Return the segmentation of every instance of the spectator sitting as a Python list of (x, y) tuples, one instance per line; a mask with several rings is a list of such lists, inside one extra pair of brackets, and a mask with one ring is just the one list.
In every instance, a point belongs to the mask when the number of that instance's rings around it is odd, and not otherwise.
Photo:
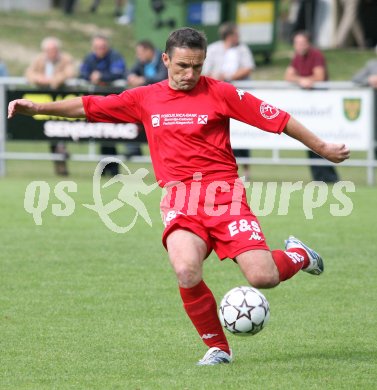
[(80, 68), (80, 78), (84, 79), (95, 85), (107, 85), (118, 79), (122, 79), (125, 77), (126, 69), (126, 64), (121, 54), (111, 48), (109, 41), (105, 36), (97, 35), (92, 40), (92, 52), (86, 56)]
[[(311, 41), (310, 34), (305, 31), (300, 31), (295, 34), (293, 40), (294, 51), (295, 53), (293, 58), (285, 73), (285, 80), (296, 83), (301, 87), (305, 89), (309, 89), (313, 87), (316, 82), (324, 81), (328, 80), (327, 68), (325, 59), (322, 53), (311, 45)], [(337, 182), (338, 178), (337, 172), (333, 166), (319, 166), (311, 165), (310, 167), (313, 179), (317, 181), (322, 181), (330, 183)], [(318, 159), (322, 158), (310, 150), (308, 152), (309, 158), (314, 159)]]
[(372, 59), (374, 60), (369, 60), (362, 69), (361, 69), (356, 73), (352, 79), (353, 82), (363, 86), (370, 86), (376, 89), (377, 89), (377, 59)]
[[(377, 59), (372, 59), (367, 62), (364, 67), (357, 72), (352, 79), (353, 82), (359, 85), (364, 86), (368, 86), (373, 88), (377, 91)], [(374, 149), (375, 159), (377, 159), (377, 145)], [(375, 139), (377, 139), (377, 130), (375, 127)]]
[(74, 61), (71, 55), (61, 51), (61, 41), (54, 37), (48, 37), (42, 40), (41, 47), (42, 51), (32, 62), (26, 71), (26, 77), (29, 83), (39, 86), (55, 89), (63, 85), (66, 80), (75, 76), (75, 70)]
[[(136, 48), (136, 62), (130, 71), (130, 73), (127, 78), (127, 85), (130, 87), (136, 87), (155, 83), (167, 79), (167, 70), (162, 60), (162, 53), (157, 49), (154, 46), (149, 40), (142, 40), (137, 43)], [(141, 144), (137, 142), (126, 143), (126, 157), (129, 158), (135, 156), (142, 156)]]
[(311, 41), (310, 34), (305, 31), (300, 31), (295, 34), (293, 40), (294, 56), (285, 73), (285, 80), (298, 84), (300, 87), (308, 89), (312, 88), (315, 83), (328, 80), (328, 76), (326, 64), (326, 61), (322, 53), (311, 45)]
[[(41, 48), (42, 52), (34, 59), (26, 71), (26, 77), (29, 83), (36, 85), (40, 87), (55, 89), (60, 87), (69, 79), (75, 76), (75, 68), (74, 61), (71, 55), (61, 51), (61, 41), (55, 37), (46, 37), (41, 44)], [(62, 155), (64, 159), (62, 160), (55, 160), (54, 163), (55, 171), (57, 175), (67, 176), (68, 172), (66, 160), (68, 159), (68, 153), (65, 144), (62, 142), (50, 142), (50, 149), (51, 153), (58, 153)]]
[[(111, 48), (109, 41), (105, 36), (97, 35), (92, 40), (92, 52), (85, 57), (80, 69), (80, 78), (84, 79), (95, 85), (100, 85), (104, 86), (110, 84), (116, 80), (124, 79), (126, 72), (126, 63), (121, 54)], [(100, 149), (101, 155), (116, 155), (117, 153), (115, 144), (109, 143), (101, 144)], [(118, 164), (114, 163), (108, 163), (103, 170), (103, 175), (108, 173), (112, 176), (118, 174), (119, 170)]]
[(137, 60), (131, 70), (127, 78), (127, 83), (129, 87), (134, 87), (151, 84), (161, 81), (167, 78), (167, 70), (162, 60), (162, 53), (154, 47), (154, 46), (149, 40), (144, 40), (137, 43), (136, 48), (136, 56)]
[[(254, 58), (251, 51), (247, 45), (240, 43), (238, 27), (235, 23), (230, 22), (226, 22), (220, 26), (219, 31), (220, 40), (213, 43), (208, 46), (206, 59), (203, 66), (203, 74), (220, 80), (229, 81), (233, 81), (249, 79), (255, 66)], [(249, 150), (245, 149), (233, 149), (234, 157), (243, 158), (249, 158)], [(248, 165), (244, 163), (243, 168), (245, 180), (249, 180), (250, 173)]]
[(252, 72), (255, 67), (255, 63), (251, 52), (247, 45), (240, 43), (239, 37), (239, 33), (237, 25), (231, 22), (226, 22), (220, 26), (219, 30), (220, 40), (208, 45), (207, 56), (203, 66), (203, 74), (216, 79), (221, 80), (229, 81), (244, 80), (250, 77)]

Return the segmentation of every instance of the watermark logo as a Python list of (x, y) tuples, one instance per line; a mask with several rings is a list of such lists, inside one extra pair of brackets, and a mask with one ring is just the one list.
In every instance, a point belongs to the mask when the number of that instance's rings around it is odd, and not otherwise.
[[(249, 234), (249, 240), (261, 240), (261, 230), (258, 223), (245, 218), (241, 210), (241, 205), (248, 201), (255, 216), (260, 217), (271, 215), (286, 216), (293, 205), (296, 211), (301, 210), (307, 220), (313, 219), (318, 209), (327, 210), (332, 217), (344, 217), (350, 215), (353, 209), (353, 202), (348, 193), (355, 192), (355, 184), (349, 181), (341, 181), (330, 186), (322, 182), (310, 182), (305, 185), (303, 181), (293, 182), (257, 182), (251, 183), (236, 179), (233, 184), (226, 181), (207, 182), (201, 172), (196, 172), (188, 182), (175, 181), (167, 183), (162, 194), (161, 207), (163, 222), (167, 227), (174, 219), (204, 214), (209, 217), (218, 217), (223, 215), (236, 216), (230, 220), (228, 227), (230, 237), (242, 233)], [(85, 203), (81, 205), (97, 214), (100, 220), (110, 231), (121, 234), (130, 231), (135, 225), (139, 217), (152, 227), (152, 221), (147, 208), (152, 202), (145, 202), (145, 198), (158, 187), (159, 183), (147, 184), (145, 180), (150, 171), (143, 167), (132, 172), (119, 158), (109, 157), (100, 161), (94, 171), (92, 183), (92, 193), (93, 203)], [(72, 181), (60, 181), (52, 189), (46, 181), (33, 181), (26, 187), (24, 199), (24, 208), (27, 213), (31, 214), (36, 225), (42, 225), (43, 221), (42, 215), (50, 205), (50, 197), (54, 196), (56, 200), (51, 206), (51, 213), (58, 217), (67, 217), (72, 215), (76, 209), (76, 203), (72, 194), (78, 193), (78, 184)], [(111, 163), (118, 164), (124, 173), (118, 174), (105, 182), (102, 176), (104, 168)], [(117, 193), (106, 190), (113, 187), (117, 189)], [(119, 215), (122, 215), (122, 223), (117, 223)], [(244, 188), (250, 189), (248, 199)], [(112, 214), (123, 208), (122, 213)], [(291, 201), (292, 196), (296, 198), (294, 202)], [(127, 224), (123, 221), (126, 216)]]
[[(109, 157), (102, 160), (96, 167), (93, 177), (92, 187), (93, 203), (81, 205), (96, 212), (101, 220), (108, 229), (116, 233), (125, 233), (133, 228), (139, 216), (150, 226), (152, 226), (152, 221), (144, 202), (139, 197), (140, 194), (147, 195), (153, 191), (158, 185), (158, 183), (148, 185), (143, 181), (149, 172), (146, 168), (140, 168), (133, 173), (129, 169), (121, 160), (114, 157)], [(43, 221), (42, 214), (47, 210), (49, 203), (51, 191), (50, 185), (45, 181), (32, 181), (27, 187), (25, 191), (24, 202), (24, 208), (26, 212), (32, 215), (36, 225), (42, 225)], [(76, 203), (69, 193), (75, 193), (79, 190), (76, 183), (72, 181), (62, 181), (57, 183), (53, 191), (58, 203), (53, 203), (51, 207), (51, 211), (54, 216), (65, 217), (71, 216), (74, 212), (76, 207)], [(102, 185), (101, 179), (104, 168), (111, 163), (115, 163), (124, 168), (127, 174), (119, 174), (115, 176)], [(111, 214), (123, 207), (126, 207), (129, 213), (130, 208), (133, 213), (130, 223), (125, 226), (120, 226), (111, 218)], [(114, 185), (116, 183), (121, 183), (121, 187), (116, 198), (105, 204), (102, 195), (102, 190)]]
[[(51, 190), (49, 184), (45, 181), (32, 181), (27, 187), (25, 191), (24, 202), (24, 208), (26, 212), (32, 215), (36, 225), (42, 225), (42, 215), (46, 210), (49, 204), (50, 194)], [(54, 187), (54, 194), (56, 198), (61, 203), (52, 203), (51, 210), (52, 214), (59, 217), (67, 217), (73, 214), (75, 210), (75, 203), (72, 197), (67, 194), (77, 192), (77, 184), (72, 181), (61, 181)]]
[[(149, 172), (146, 168), (139, 168), (135, 173), (131, 173), (128, 167), (120, 160), (114, 157), (109, 157), (102, 160), (96, 167), (93, 177), (93, 205), (83, 204), (83, 206), (96, 212), (104, 224), (112, 231), (116, 233), (126, 233), (134, 226), (139, 216), (143, 218), (148, 225), (152, 227), (152, 222), (144, 202), (139, 198), (139, 194), (147, 195), (157, 187), (158, 183), (147, 185), (143, 180)], [(126, 226), (119, 226), (111, 219), (110, 214), (126, 205), (131, 206), (134, 211), (134, 216), (130, 224)], [(101, 187), (101, 178), (104, 168), (111, 163), (116, 163), (123, 167), (128, 174), (118, 174), (108, 181)], [(118, 182), (122, 184), (121, 188), (116, 199), (115, 199), (104, 205), (101, 193), (101, 188), (106, 188)]]

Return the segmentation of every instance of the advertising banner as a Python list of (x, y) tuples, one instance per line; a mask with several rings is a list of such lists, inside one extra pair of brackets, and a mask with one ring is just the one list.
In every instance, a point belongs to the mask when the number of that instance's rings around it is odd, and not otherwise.
[[(289, 113), (320, 137), (329, 142), (347, 144), (352, 150), (365, 151), (369, 150), (373, 132), (373, 91), (369, 89), (331, 90), (279, 90), (258, 89), (246, 91), (262, 100)], [(278, 135), (265, 132), (235, 120), (231, 120), (231, 143), (234, 148), (243, 149), (284, 149), (297, 150), (305, 148), (301, 143), (283, 134)]]
[(270, 44), (273, 40), (274, 12), (274, 1), (255, 1), (241, 2), (237, 3), (237, 7), (236, 20), (239, 27), (242, 42), (248, 44)]
[[(80, 141), (92, 139), (104, 141), (109, 141), (146, 142), (146, 136), (143, 128), (141, 124), (125, 123), (114, 124), (112, 123), (89, 123), (85, 120), (69, 119), (53, 116), (41, 115), (37, 115), (33, 117), (19, 115), (7, 122), (7, 138), (14, 140), (63, 140)], [(63, 100), (88, 94), (88, 91), (74, 91), (76, 92), (41, 90), (6, 90), (6, 106), (12, 100), (25, 98), (39, 103)]]

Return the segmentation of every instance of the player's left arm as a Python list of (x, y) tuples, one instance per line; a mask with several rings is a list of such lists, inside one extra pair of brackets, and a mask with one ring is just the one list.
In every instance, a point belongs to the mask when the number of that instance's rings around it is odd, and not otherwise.
[(285, 127), (284, 132), (289, 136), (299, 141), (319, 155), (334, 163), (339, 163), (349, 158), (350, 154), (349, 148), (344, 144), (340, 144), (330, 143), (326, 142), (317, 136), (298, 121), (294, 118), (290, 117)]

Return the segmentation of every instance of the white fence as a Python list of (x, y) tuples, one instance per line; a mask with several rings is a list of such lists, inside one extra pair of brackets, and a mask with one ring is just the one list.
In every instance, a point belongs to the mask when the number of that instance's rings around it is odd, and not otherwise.
[[(366, 153), (366, 159), (356, 159), (352, 158), (341, 165), (345, 166), (366, 168), (368, 185), (374, 184), (374, 170), (377, 166), (374, 156), (375, 140), (375, 91), (370, 88), (361, 88), (347, 82), (334, 82), (318, 83), (314, 90), (303, 90), (285, 82), (265, 82), (250, 81), (237, 83), (236, 86), (290, 113), (321, 137), (330, 142), (343, 142), (349, 146), (352, 151), (361, 151)], [(239, 158), (238, 162), (256, 165), (328, 165), (328, 162), (320, 159), (293, 158), (284, 158), (279, 155), (281, 150), (297, 150), (304, 149), (303, 145), (283, 134), (279, 136), (258, 130), (239, 122), (231, 120), (231, 136), (232, 146), (236, 148), (272, 150), (272, 158)], [(57, 159), (62, 156), (48, 153), (14, 153), (6, 151), (6, 88), (16, 89), (26, 81), (22, 78), (9, 78), (0, 80), (0, 115), (4, 120), (0, 125), (0, 175), (5, 175), (5, 161), (9, 159), (30, 160), (46, 160)], [(73, 154), (70, 158), (75, 161), (97, 161), (102, 157), (95, 153), (95, 148), (89, 147), (89, 154)], [(148, 155), (134, 160), (140, 162), (150, 161)]]

